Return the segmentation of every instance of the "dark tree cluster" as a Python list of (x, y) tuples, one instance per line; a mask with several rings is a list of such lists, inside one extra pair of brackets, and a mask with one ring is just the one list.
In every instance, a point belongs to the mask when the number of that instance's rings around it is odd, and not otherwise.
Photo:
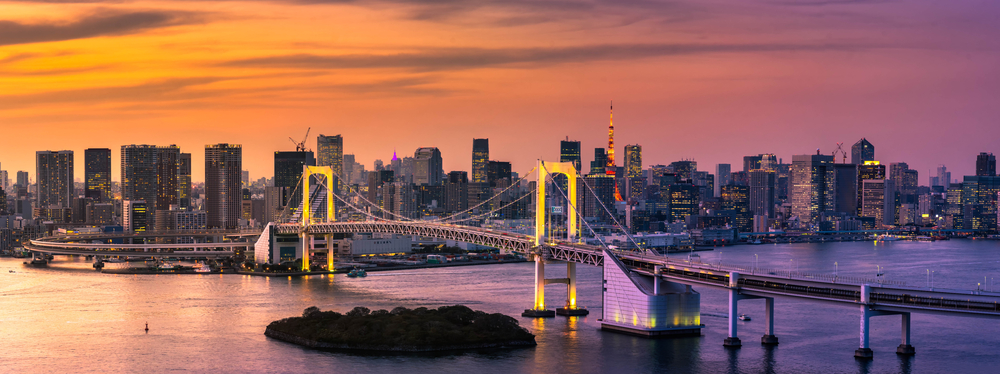
[(519, 325), (517, 319), (498, 313), (490, 314), (459, 305), (430, 309), (422, 307), (414, 309), (399, 307), (392, 310), (371, 310), (364, 307), (357, 307), (345, 314), (329, 311), (322, 311), (315, 307), (305, 309), (302, 317), (294, 317), (272, 322), (267, 329), (323, 343), (362, 347), (416, 347), (425, 348), (467, 346), (498, 343), (527, 342), (534, 346), (534, 335)]

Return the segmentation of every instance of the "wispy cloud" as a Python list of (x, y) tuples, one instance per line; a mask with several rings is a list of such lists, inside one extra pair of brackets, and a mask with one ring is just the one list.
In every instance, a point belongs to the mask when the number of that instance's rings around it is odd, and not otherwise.
[(29, 23), (7, 20), (0, 20), (0, 46), (5, 45), (58, 41), (105, 36), (133, 34), (147, 30), (199, 22), (203, 19), (196, 13), (180, 11), (155, 10), (141, 11), (122, 11), (106, 9), (101, 9), (69, 21), (49, 21)]
[(254, 58), (222, 62), (223, 66), (306, 69), (361, 69), (384, 68), (411, 69), (419, 71), (456, 70), (496, 67), (529, 67), (597, 61), (630, 60), (655, 57), (715, 53), (727, 53), (799, 51), (853, 50), (865, 48), (860, 46), (831, 44), (604, 44), (566, 47), (493, 49), (471, 48), (435, 48), (414, 52), (384, 55), (374, 54), (324, 55), (308, 54), (299, 54)]

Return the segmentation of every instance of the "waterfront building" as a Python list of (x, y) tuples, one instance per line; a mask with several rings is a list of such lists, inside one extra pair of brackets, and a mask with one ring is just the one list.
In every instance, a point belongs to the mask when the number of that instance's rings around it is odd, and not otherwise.
[(963, 229), (980, 230), (990, 233), (997, 232), (998, 196), (1000, 192), (1000, 176), (965, 176), (962, 185), (961, 200), (963, 220)]
[(862, 195), (861, 206), (862, 210), (860, 216), (874, 219), (877, 226), (880, 225), (890, 226), (895, 224), (895, 193), (896, 189), (892, 180), (880, 179), (867, 179), (862, 181), (860, 190)]
[(416, 150), (414, 154), (414, 160), (413, 183), (419, 185), (440, 185), (443, 181), (443, 163), (441, 154), (438, 148), (434, 147), (421, 147)]
[(860, 211), (858, 206), (859, 202), (859, 190), (858, 165), (847, 163), (833, 164), (835, 177), (834, 186), (834, 191), (835, 201), (833, 211), (847, 214), (853, 216), (858, 215)]
[[(207, 224), (209, 228), (234, 229), (239, 228), (239, 221), (242, 216), (242, 203), (244, 199), (242, 192), (242, 150), (241, 145), (235, 144), (219, 143), (221, 144), (205, 145), (205, 208), (207, 215)], [(245, 200), (250, 201), (249, 196)], [(245, 191), (249, 195), (249, 190)]]
[(852, 146), (851, 151), (852, 158), (851, 159), (851, 164), (861, 165), (868, 161), (875, 161), (875, 149), (872, 143), (870, 143), (866, 138), (862, 138)]
[[(732, 218), (732, 226), (740, 232), (751, 232), (753, 221), (752, 223), (753, 214), (750, 208), (750, 187), (735, 185), (729, 185), (721, 187), (721, 207), (723, 211), (728, 211)], [(769, 173), (758, 169), (756, 172)]]
[(148, 218), (149, 213), (147, 208), (148, 206), (146, 202), (142, 200), (123, 200), (123, 210), (122, 221), (124, 229), (130, 232), (135, 233), (144, 232), (150, 229)]
[(100, 202), (106, 202), (111, 200), (111, 150), (107, 148), (90, 148), (85, 150), (85, 189), (84, 196)]
[(92, 202), (86, 205), (85, 222), (87, 225), (100, 226), (110, 225), (114, 223), (114, 204), (108, 203), (94, 203)]
[(472, 160), (472, 168), (471, 183), (488, 183), (487, 170), (489, 159), (489, 139), (473, 139)]
[(857, 190), (858, 188), (857, 202), (858, 210), (856, 214), (861, 217), (862, 203), (862, 185), (864, 180), (881, 180), (886, 179), (886, 172), (885, 165), (881, 165), (878, 161), (869, 160), (857, 166), (858, 170), (857, 175)]
[(178, 196), (178, 168), (180, 156), (180, 151), (178, 147), (174, 145), (164, 147), (157, 147), (156, 171), (157, 173), (157, 195), (155, 207), (151, 210), (155, 213), (156, 210), (169, 210), (171, 205), (178, 205), (179, 201)]
[(37, 185), (36, 198), (36, 206), (40, 209), (71, 208), (74, 195), (74, 178), (73, 151), (37, 151), (36, 156), (36, 181)]
[(820, 154), (815, 155), (794, 155), (791, 167), (791, 202), (792, 214), (798, 217), (801, 223), (808, 224), (818, 222), (821, 214), (825, 212), (835, 210), (834, 185), (835, 180), (834, 157)]

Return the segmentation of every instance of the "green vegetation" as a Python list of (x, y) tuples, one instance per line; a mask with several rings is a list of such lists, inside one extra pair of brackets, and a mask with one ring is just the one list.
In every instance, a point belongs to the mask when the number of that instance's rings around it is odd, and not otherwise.
[(316, 348), (405, 351), (422, 351), (524, 346), (536, 346), (534, 335), (518, 325), (517, 319), (498, 313), (490, 314), (459, 305), (441, 307), (437, 309), (397, 307), (391, 311), (381, 310), (372, 311), (364, 307), (357, 307), (345, 314), (329, 311), (324, 312), (315, 307), (306, 308), (302, 317), (294, 317), (272, 322), (267, 328), (266, 334), (274, 338)]

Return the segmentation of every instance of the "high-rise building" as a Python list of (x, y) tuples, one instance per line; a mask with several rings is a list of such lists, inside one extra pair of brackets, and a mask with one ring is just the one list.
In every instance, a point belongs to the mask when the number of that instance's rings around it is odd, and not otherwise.
[(716, 172), (715, 174), (716, 178), (715, 189), (715, 196), (720, 196), (721, 192), (721, 186), (730, 184), (731, 178), (731, 164), (718, 164), (716, 168)]
[(473, 139), (472, 160), (472, 174), (471, 183), (488, 183), (487, 170), (489, 159), (489, 139)]
[(996, 176), (996, 161), (995, 156), (991, 153), (987, 153), (983, 152), (977, 156), (976, 167), (976, 176)]
[[(721, 210), (729, 212), (733, 218), (732, 223), (734, 228), (741, 232), (748, 232), (752, 231), (752, 219), (754, 214), (751, 210), (750, 195), (750, 187), (734, 185), (722, 186), (720, 195), (721, 205)], [(769, 173), (759, 169), (755, 169), (759, 173)]]
[(615, 178), (609, 177), (603, 171), (600, 173), (595, 173), (588, 175), (584, 178), (585, 183), (593, 190), (593, 194), (586, 192), (584, 203), (586, 216), (596, 218), (599, 222), (608, 223), (612, 222), (609, 212), (614, 214), (615, 210), (614, 204), (615, 202)]
[(1000, 190), (1000, 176), (965, 176), (962, 184), (961, 203), (963, 210), (963, 229), (980, 230), (989, 233), (997, 232), (998, 194)]
[(487, 172), (489, 187), (496, 187), (505, 180), (510, 181), (512, 176), (512, 171), (511, 164), (507, 162), (490, 160), (488, 164)]
[(866, 138), (862, 138), (852, 146), (851, 150), (852, 154), (851, 163), (858, 165), (862, 165), (867, 161), (875, 161), (875, 148)]
[(343, 139), (341, 135), (327, 136), (320, 134), (317, 139), (316, 162), (317, 166), (330, 166), (338, 181), (337, 188), (342, 187), (346, 188), (347, 182), (340, 179), (344, 174)]
[(752, 215), (763, 216), (770, 218), (774, 218), (776, 172), (768, 170), (757, 169), (750, 172), (749, 196), (749, 209)]
[(669, 209), (668, 220), (673, 223), (686, 221), (687, 217), (698, 215), (700, 207), (700, 192), (698, 186), (688, 183), (675, 183), (668, 186)]
[(85, 196), (99, 202), (106, 202), (111, 200), (111, 150), (107, 148), (91, 148), (85, 150)]
[(37, 207), (42, 209), (59, 208), (71, 208), (74, 196), (74, 168), (73, 151), (37, 151), (36, 156), (36, 176), (37, 190), (36, 197)]
[(884, 179), (872, 180), (867, 179), (862, 181), (859, 189), (862, 195), (861, 204), (861, 212), (860, 217), (874, 218), (876, 225), (893, 225), (895, 222), (895, 199), (894, 194), (895, 188), (893, 181)]
[(864, 180), (881, 180), (886, 179), (886, 170), (885, 165), (880, 164), (878, 161), (865, 161), (864, 163), (857, 166), (858, 170), (857, 175), (857, 189), (858, 193), (857, 198), (857, 206), (858, 210), (856, 214), (862, 217), (862, 185)]
[(304, 166), (315, 166), (315, 159), (312, 151), (291, 151), (283, 152), (279, 151), (274, 153), (274, 187), (282, 187), (288, 189), (283, 195), (284, 200), (281, 204), (287, 204), (290, 194), (295, 193), (293, 190), (297, 187), (301, 178)]
[(947, 171), (946, 166), (941, 165), (936, 169), (937, 175), (937, 181), (939, 186), (944, 186), (946, 190), (951, 184), (951, 173)]
[(683, 160), (681, 161), (676, 161), (670, 164), (670, 166), (674, 171), (677, 175), (680, 180), (688, 180), (693, 179), (693, 174), (697, 169), (697, 162), (692, 160)]
[(560, 142), (560, 162), (573, 162), (578, 174), (581, 172), (582, 163), (581, 150), (581, 143), (578, 141), (571, 141), (567, 136), (567, 139)]
[(626, 177), (631, 178), (641, 178), (642, 174), (642, 150), (641, 145), (626, 145), (625, 150), (626, 154), (625, 159)]
[[(159, 148), (153, 145), (122, 145), (121, 150), (121, 181), (120, 185), (122, 200), (141, 201), (145, 204), (142, 208), (142, 213), (150, 213), (144, 216), (143, 220), (149, 219), (151, 225), (158, 195), (158, 164)], [(123, 209), (123, 216), (127, 213)]]
[(178, 204), (182, 210), (189, 209), (191, 204), (192, 186), (192, 170), (191, 172), (192, 161), (190, 153), (179, 153), (178, 164), (177, 170), (178, 174), (177, 179), (177, 190)]
[(599, 174), (606, 174), (607, 156), (604, 148), (595, 148), (594, 155), (594, 159), (591, 163), (590, 172), (588, 173), (594, 175)]
[(438, 148), (434, 147), (421, 147), (416, 150), (414, 154), (414, 164), (413, 183), (419, 185), (440, 185), (443, 181), (443, 163), (441, 154)]
[(222, 144), (205, 145), (205, 204), (207, 216), (207, 224), (209, 228), (233, 229), (238, 228), (242, 210), (242, 152), (241, 145), (221, 143)]
[(859, 202), (859, 190), (858, 165), (847, 163), (837, 163), (833, 165), (835, 173), (834, 191), (835, 200), (834, 211), (844, 213), (850, 216), (854, 216), (859, 214), (860, 210), (858, 206)]
[(452, 171), (448, 173), (448, 178), (445, 187), (444, 209), (448, 212), (459, 212), (468, 209), (468, 195), (469, 193), (467, 172), (463, 171)]
[(27, 188), (29, 184), (29, 173), (26, 171), (18, 171), (16, 174), (16, 182), (19, 187)]
[(170, 210), (171, 205), (179, 205), (178, 192), (179, 192), (178, 179), (178, 168), (180, 156), (180, 151), (177, 146), (172, 145), (167, 147), (158, 147), (157, 160), (157, 193), (156, 204), (151, 210), (155, 217), (155, 211), (160, 210)]
[(834, 157), (820, 154), (814, 155), (794, 155), (791, 167), (791, 192), (792, 214), (798, 217), (800, 222), (804, 224), (816, 223), (822, 213), (834, 210), (835, 205), (834, 186), (835, 180)]

